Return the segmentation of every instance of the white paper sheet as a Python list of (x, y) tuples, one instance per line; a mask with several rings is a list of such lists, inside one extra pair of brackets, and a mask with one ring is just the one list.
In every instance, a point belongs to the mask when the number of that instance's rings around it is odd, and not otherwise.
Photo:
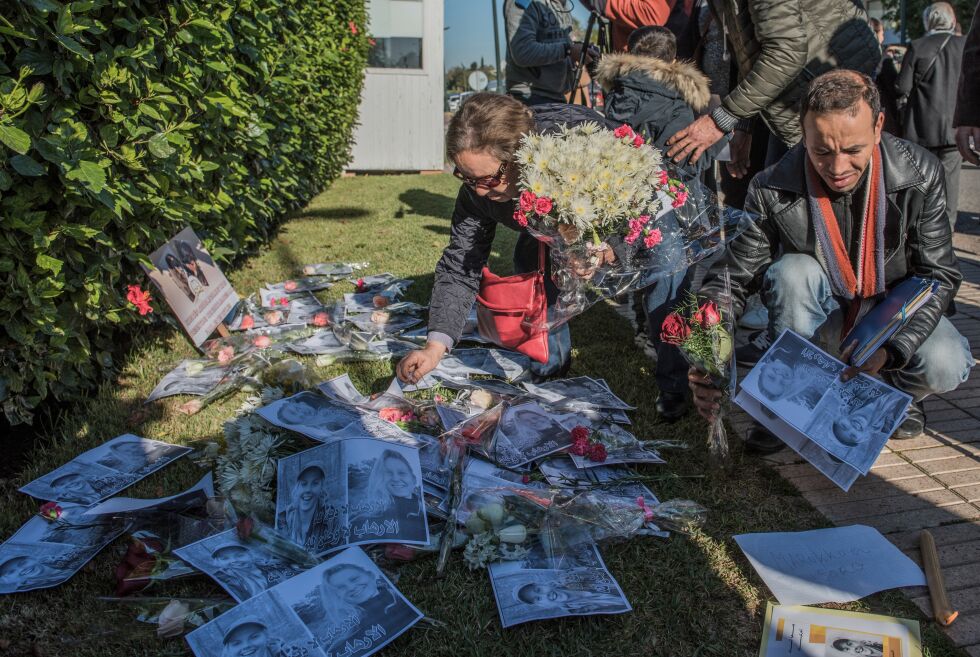
[(88, 509), (83, 515), (89, 516), (98, 515), (130, 513), (164, 506), (171, 502), (175, 505), (192, 501), (196, 496), (205, 501), (215, 496), (212, 473), (208, 472), (205, 476), (192, 487), (178, 494), (164, 498), (150, 499), (143, 499), (120, 497), (113, 497)]
[(863, 525), (796, 532), (742, 534), (733, 537), (760, 576), (782, 605), (802, 605), (835, 602), (849, 602), (886, 589), (926, 584), (923, 573), (918, 566), (874, 529)]

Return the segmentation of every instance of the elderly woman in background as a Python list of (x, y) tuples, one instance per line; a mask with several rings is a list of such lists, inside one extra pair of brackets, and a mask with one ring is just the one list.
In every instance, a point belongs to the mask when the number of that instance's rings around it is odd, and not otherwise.
[(960, 172), (962, 157), (957, 148), (953, 119), (956, 102), (959, 77), (966, 39), (956, 35), (957, 19), (953, 8), (948, 2), (935, 2), (923, 11), (923, 22), (927, 33), (921, 38), (913, 41), (905, 56), (897, 85), (898, 94), (907, 99), (902, 125), (904, 138), (926, 148), (940, 159), (946, 172), (947, 215), (951, 229), (955, 228), (958, 204)]

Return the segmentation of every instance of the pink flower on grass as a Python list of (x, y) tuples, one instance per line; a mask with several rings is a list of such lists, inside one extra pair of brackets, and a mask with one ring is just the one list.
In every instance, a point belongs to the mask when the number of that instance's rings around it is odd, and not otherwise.
[(267, 335), (261, 335), (256, 337), (253, 341), (253, 345), (259, 349), (263, 349), (269, 347), (272, 343), (271, 338)]
[(519, 207), (524, 212), (529, 212), (535, 209), (535, 205), (537, 198), (534, 193), (528, 190), (525, 190), (521, 192), (519, 199)]
[(62, 509), (56, 502), (47, 502), (39, 507), (39, 515), (47, 520), (58, 520), (62, 514)]
[(239, 327), (243, 330), (247, 330), (253, 328), (255, 324), (254, 319), (251, 315), (245, 315), (242, 319)]
[(296, 290), (298, 286), (296, 281), (291, 280), (284, 282), (284, 289), (291, 292)]
[(325, 312), (317, 312), (312, 319), (312, 325), (319, 327), (324, 327), (329, 325), (329, 315)]
[(229, 346), (225, 346), (219, 350), (217, 357), (217, 361), (222, 365), (226, 364), (230, 362), (234, 356), (234, 351), (233, 347)]
[(632, 139), (635, 134), (633, 130), (629, 125), (623, 124), (614, 130), (614, 136), (618, 138), (628, 138)]
[(553, 204), (551, 199), (547, 197), (539, 197), (535, 200), (534, 211), (541, 216), (549, 214), (553, 208)]
[(597, 462), (604, 462), (607, 458), (607, 451), (605, 446), (600, 441), (591, 445), (587, 455), (590, 461)]
[(364, 291), (366, 286), (365, 282), (363, 278), (359, 278), (356, 282), (356, 291), (358, 292), (362, 292)]
[(288, 305), (289, 302), (287, 297), (280, 297), (279, 300), (280, 305), (284, 306)]
[(662, 242), (662, 234), (660, 229), (652, 229), (647, 235), (644, 239), (644, 244), (646, 248), (652, 248), (656, 246)]
[(577, 442), (583, 440), (588, 440), (590, 434), (588, 429), (585, 427), (580, 425), (573, 428), (571, 432), (571, 436), (573, 441)]

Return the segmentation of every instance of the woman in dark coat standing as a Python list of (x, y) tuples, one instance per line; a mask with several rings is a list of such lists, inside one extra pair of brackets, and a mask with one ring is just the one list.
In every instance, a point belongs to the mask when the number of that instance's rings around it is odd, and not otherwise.
[(940, 159), (946, 172), (947, 213), (951, 228), (955, 228), (958, 203), (960, 170), (963, 158), (957, 149), (953, 119), (956, 104), (957, 90), (966, 37), (955, 36), (956, 18), (953, 7), (948, 2), (935, 2), (923, 11), (923, 22), (927, 32), (925, 36), (913, 42), (905, 56), (897, 85), (898, 94), (908, 98), (902, 123), (904, 138), (928, 149)]

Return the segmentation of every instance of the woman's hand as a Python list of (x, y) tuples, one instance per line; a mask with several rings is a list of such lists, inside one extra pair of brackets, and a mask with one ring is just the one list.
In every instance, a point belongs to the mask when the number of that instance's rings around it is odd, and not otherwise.
[(423, 349), (411, 351), (399, 363), (396, 370), (398, 378), (404, 383), (415, 384), (436, 367), (447, 350), (445, 346), (437, 342), (429, 341)]
[(604, 242), (599, 245), (588, 247), (589, 251), (589, 257), (584, 260), (574, 256), (569, 257), (569, 263), (571, 266), (573, 275), (580, 278), (592, 278), (598, 268), (607, 265), (613, 264), (617, 261), (613, 248)]
[(720, 408), (720, 400), (722, 396), (722, 392), (712, 384), (710, 377), (705, 373), (691, 366), (688, 373), (689, 388), (692, 390), (693, 402), (700, 415), (710, 422), (714, 421)]

